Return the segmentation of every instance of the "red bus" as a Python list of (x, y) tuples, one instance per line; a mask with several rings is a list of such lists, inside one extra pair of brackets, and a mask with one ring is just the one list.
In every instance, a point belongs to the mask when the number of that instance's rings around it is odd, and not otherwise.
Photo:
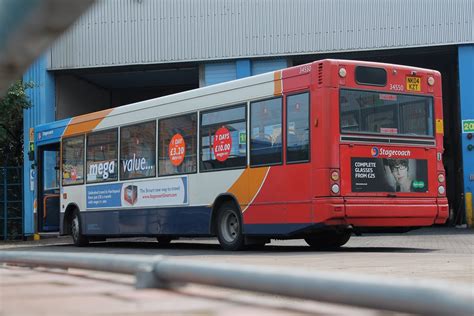
[(38, 147), (53, 134), (61, 144), (60, 203), (60, 232), (72, 235), (76, 246), (111, 237), (152, 236), (164, 243), (180, 237), (217, 236), (223, 249), (236, 250), (250, 244), (264, 245), (272, 238), (286, 239), (301, 238), (314, 248), (336, 248), (345, 244), (354, 232), (391, 232), (444, 223), (449, 215), (443, 164), (443, 131), (441, 77), (437, 71), (406, 66), (368, 62), (328, 59), (269, 73), (124, 106), (38, 127), (36, 131)]

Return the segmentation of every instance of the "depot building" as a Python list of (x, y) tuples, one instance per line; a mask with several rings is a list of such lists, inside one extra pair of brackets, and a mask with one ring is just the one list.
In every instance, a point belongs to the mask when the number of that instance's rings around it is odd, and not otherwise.
[(444, 151), (443, 162), (446, 170), (447, 194), (450, 203), (451, 223), (458, 224), (465, 222), (466, 209), (473, 207), (465, 199), (474, 189), (474, 139), (469, 137), (474, 130), (474, 19), (474, 3), (470, 0), (421, 0), (416, 2), (405, 0), (379, 1), (374, 0), (356, 1), (341, 0), (329, 1), (287, 0), (261, 1), (234, 0), (180, 1), (129, 0), (102, 0), (97, 2), (30, 67), (23, 79), (37, 84), (28, 92), (34, 106), (24, 112), (25, 161), (23, 180), (24, 218), (23, 229), (26, 236), (39, 232), (57, 231), (59, 227), (54, 215), (37, 214), (38, 204), (49, 200), (36, 201), (35, 184), (39, 176), (44, 190), (56, 190), (54, 180), (57, 175), (57, 145), (44, 143), (37, 153), (40, 166), (34, 166), (28, 155), (33, 130), (37, 125), (60, 120), (83, 114), (298, 65), (326, 58), (353, 59), (401, 64), (438, 70), (442, 75), (444, 111)]

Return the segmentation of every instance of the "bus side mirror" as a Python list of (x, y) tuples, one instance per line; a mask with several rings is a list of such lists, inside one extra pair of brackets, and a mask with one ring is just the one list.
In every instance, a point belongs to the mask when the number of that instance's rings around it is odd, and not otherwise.
[(34, 156), (34, 151), (31, 151), (31, 149), (28, 153), (28, 157), (29, 161), (34, 161), (35, 155)]

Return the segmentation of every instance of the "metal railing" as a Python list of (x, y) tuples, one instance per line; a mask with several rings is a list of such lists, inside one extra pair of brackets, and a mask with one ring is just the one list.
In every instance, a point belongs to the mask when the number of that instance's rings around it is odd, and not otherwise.
[(337, 274), (318, 272), (297, 272), (287, 269), (277, 269), (273, 267), (259, 267), (191, 261), (176, 260), (160, 256), (148, 258), (134, 258), (125, 255), (83, 254), (44, 252), (38, 253), (15, 251), (2, 251), (0, 255), (0, 262), (37, 266), (84, 269), (136, 275), (136, 288), (171, 288), (184, 283), (192, 283), (265, 293), (310, 300), (382, 310), (430, 315), (435, 314), (468, 315), (474, 314), (474, 295), (472, 287), (434, 281), (403, 281), (398, 279), (346, 274)]
[(24, 215), (23, 200), (22, 167), (0, 167), (0, 238), (4, 240), (11, 239), (18, 239), (23, 237), (23, 223)]

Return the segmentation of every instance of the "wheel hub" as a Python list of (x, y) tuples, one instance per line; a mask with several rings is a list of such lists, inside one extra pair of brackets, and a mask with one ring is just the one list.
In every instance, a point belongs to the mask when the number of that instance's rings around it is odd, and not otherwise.
[(221, 228), (222, 236), (225, 240), (227, 242), (231, 243), (235, 241), (235, 240), (238, 236), (240, 228), (239, 226), (239, 222), (236, 216), (233, 212), (229, 211), (226, 211), (221, 222)]

